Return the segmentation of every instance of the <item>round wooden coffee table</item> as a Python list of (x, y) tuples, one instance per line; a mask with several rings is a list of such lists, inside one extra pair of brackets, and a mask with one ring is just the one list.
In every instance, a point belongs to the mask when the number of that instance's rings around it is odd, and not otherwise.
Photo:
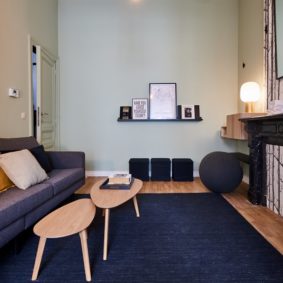
[(135, 178), (129, 190), (105, 189), (100, 189), (100, 186), (104, 183), (106, 179), (100, 180), (94, 184), (91, 190), (91, 198), (95, 205), (100, 208), (104, 209), (105, 213), (104, 237), (103, 260), (107, 260), (108, 239), (109, 225), (110, 209), (118, 206), (126, 202), (131, 199), (133, 199), (133, 201), (137, 217), (140, 217), (140, 215), (136, 195), (141, 189), (143, 184), (141, 180)]
[(79, 233), (81, 241), (85, 273), (87, 281), (91, 281), (91, 276), (87, 240), (87, 233), (86, 229), (91, 223), (95, 215), (96, 209), (94, 203), (89, 199), (80, 199), (63, 206), (52, 212), (46, 216), (42, 219), (35, 225), (33, 230), (36, 235), (40, 236), (40, 238), (35, 261), (32, 277), (33, 281), (37, 279), (40, 265), (46, 241), (47, 238), (59, 238), (69, 236), (74, 234)]

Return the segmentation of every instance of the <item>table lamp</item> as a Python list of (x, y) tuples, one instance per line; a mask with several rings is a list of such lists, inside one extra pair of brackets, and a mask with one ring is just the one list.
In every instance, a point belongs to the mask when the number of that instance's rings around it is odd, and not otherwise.
[(260, 87), (258, 83), (254, 82), (247, 82), (243, 84), (242, 85), (240, 91), (240, 98), (245, 104), (245, 112), (252, 113), (254, 112), (253, 105), (253, 103), (259, 100), (260, 96)]

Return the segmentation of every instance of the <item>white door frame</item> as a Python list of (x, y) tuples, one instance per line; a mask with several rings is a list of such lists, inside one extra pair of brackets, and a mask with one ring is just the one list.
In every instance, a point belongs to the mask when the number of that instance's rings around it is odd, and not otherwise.
[(55, 57), (49, 52), (38, 42), (31, 37), (31, 35), (28, 35), (28, 75), (29, 103), (29, 113), (28, 117), (29, 129), (29, 135), (33, 137), (33, 95), (32, 74), (32, 60), (33, 46), (39, 45), (44, 51), (46, 53), (51, 57), (49, 58), (54, 58), (55, 63), (56, 67), (55, 80), (56, 85), (55, 88), (55, 92), (56, 99), (55, 104), (56, 126), (55, 134), (56, 138), (55, 139), (55, 143), (56, 149), (60, 149), (60, 118), (59, 120), (60, 99), (59, 94), (60, 96), (59, 89), (59, 59)]

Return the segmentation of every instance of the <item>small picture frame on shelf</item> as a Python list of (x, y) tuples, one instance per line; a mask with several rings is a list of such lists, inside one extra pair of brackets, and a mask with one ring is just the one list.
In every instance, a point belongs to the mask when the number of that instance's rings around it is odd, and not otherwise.
[(120, 119), (124, 120), (128, 120), (132, 118), (132, 110), (131, 108), (133, 107), (129, 106), (120, 106)]
[(178, 105), (178, 118), (180, 119), (184, 119), (193, 120), (198, 119), (200, 118), (199, 111), (199, 105)]
[(144, 98), (133, 98), (132, 101), (132, 119), (141, 120), (149, 119), (148, 118), (148, 99)]

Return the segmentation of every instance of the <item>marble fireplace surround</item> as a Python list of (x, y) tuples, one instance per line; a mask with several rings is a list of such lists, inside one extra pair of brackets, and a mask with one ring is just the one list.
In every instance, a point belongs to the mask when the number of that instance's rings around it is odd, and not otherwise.
[[(245, 128), (248, 134), (248, 145), (250, 149), (249, 162), (250, 162), (249, 183), (248, 199), (254, 204), (258, 204), (266, 206), (267, 202), (267, 162), (266, 145), (274, 145), (283, 146), (283, 113), (278, 115), (269, 115), (257, 117), (249, 118), (245, 118), (239, 119), (245, 123)], [(279, 182), (278, 187), (281, 188), (283, 187), (283, 181), (280, 177), (277, 182)]]

